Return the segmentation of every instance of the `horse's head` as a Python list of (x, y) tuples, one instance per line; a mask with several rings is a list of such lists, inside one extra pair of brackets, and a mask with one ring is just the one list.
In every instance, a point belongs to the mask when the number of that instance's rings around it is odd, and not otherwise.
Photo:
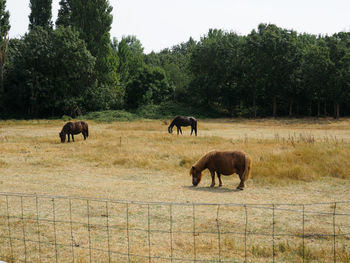
[(66, 138), (65, 134), (62, 132), (61, 133), (60, 131), (59, 136), (61, 140), (61, 143), (64, 143)]
[(202, 177), (202, 171), (200, 171), (197, 167), (196, 169), (193, 165), (190, 171), (190, 176), (192, 176), (192, 182), (193, 186), (197, 186), (200, 182)]
[(171, 126), (168, 127), (168, 132), (171, 134), (173, 131)]

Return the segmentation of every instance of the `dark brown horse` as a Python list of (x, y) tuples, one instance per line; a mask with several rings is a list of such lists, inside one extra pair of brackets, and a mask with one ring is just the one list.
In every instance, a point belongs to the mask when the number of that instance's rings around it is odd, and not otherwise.
[(173, 126), (176, 126), (177, 128), (177, 135), (179, 135), (179, 131), (182, 134), (181, 126), (191, 126), (191, 136), (194, 130), (197, 137), (197, 121), (194, 117), (176, 116), (171, 123), (168, 128), (168, 132), (171, 133), (172, 133)]
[(238, 174), (241, 181), (237, 189), (243, 190), (245, 186), (244, 182), (248, 179), (251, 169), (252, 162), (250, 157), (245, 153), (241, 151), (211, 151), (206, 154), (193, 165), (190, 171), (190, 175), (192, 175), (192, 182), (193, 186), (197, 186), (201, 180), (202, 176), (202, 171), (207, 169), (211, 172), (212, 182), (210, 187), (214, 187), (215, 183), (215, 171), (219, 180), (219, 186), (222, 186), (221, 175), (230, 175), (234, 173)]
[(61, 141), (63, 144), (65, 141), (67, 133), (68, 135), (68, 142), (70, 142), (70, 134), (72, 137), (73, 143), (74, 141), (74, 135), (81, 133), (82, 133), (84, 137), (84, 141), (89, 135), (88, 129), (88, 125), (86, 122), (82, 121), (78, 121), (76, 122), (69, 122), (64, 125), (60, 133), (59, 134)]

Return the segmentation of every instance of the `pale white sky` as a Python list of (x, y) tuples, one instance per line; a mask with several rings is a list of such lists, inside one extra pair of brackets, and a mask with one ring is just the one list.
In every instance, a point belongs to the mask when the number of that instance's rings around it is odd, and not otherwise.
[[(210, 28), (215, 28), (233, 31), (243, 35), (249, 34), (252, 29), (257, 28), (259, 23), (273, 23), (282, 28), (293, 29), (300, 33), (305, 32), (315, 34), (331, 34), (342, 31), (350, 31), (350, 0), (108, 0), (113, 9), (113, 22), (111, 36), (120, 39), (125, 35), (135, 35), (141, 42), (146, 52), (157, 51), (187, 41), (191, 36), (196, 40), (207, 33)], [(7, 8), (10, 12), (10, 20), (11, 26), (10, 37), (21, 37), (27, 30), (29, 21), (28, 17), (30, 12), (29, 5), (29, 0), (7, 0)], [(53, 21), (56, 21), (59, 0), (53, 0)]]

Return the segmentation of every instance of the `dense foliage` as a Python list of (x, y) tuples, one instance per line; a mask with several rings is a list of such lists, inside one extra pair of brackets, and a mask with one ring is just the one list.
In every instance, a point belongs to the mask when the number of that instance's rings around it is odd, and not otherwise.
[(9, 13), (6, 9), (6, 1), (4, 0), (0, 0), (0, 112), (5, 110), (3, 106), (4, 88), (3, 84), (4, 78), (4, 70), (8, 47), (8, 33), (10, 29), (9, 18)]
[[(336, 118), (350, 114), (350, 32), (342, 32), (329, 36), (302, 34), (270, 24), (261, 24), (249, 34), (244, 36), (212, 28), (198, 42), (192, 39), (161, 51), (145, 54), (141, 42), (134, 36), (126, 36), (119, 40), (114, 37), (111, 41), (110, 31), (113, 18), (111, 14), (112, 8), (107, 0), (61, 0), (55, 29), (51, 20), (51, 0), (31, 0), (31, 10), (29, 32), (19, 39), (6, 39), (7, 34), (10, 29), (5, 0), (0, 0), (0, 57), (1, 81), (0, 98), (1, 104), (0, 111), (5, 116), (46, 117), (67, 115), (74, 116), (97, 110), (117, 110), (135, 111), (149, 105), (182, 105), (188, 108), (197, 108), (232, 116), (258, 117), (271, 116), (332, 116)], [(46, 12), (37, 12), (42, 9)]]

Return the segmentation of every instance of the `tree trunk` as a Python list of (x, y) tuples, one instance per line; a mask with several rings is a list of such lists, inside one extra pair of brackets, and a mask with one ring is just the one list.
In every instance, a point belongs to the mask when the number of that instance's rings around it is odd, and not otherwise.
[(308, 106), (307, 112), (308, 116), (311, 116), (312, 114), (312, 102), (310, 102)]
[(257, 115), (256, 102), (256, 96), (254, 92), (253, 97), (253, 113), (255, 119)]
[(296, 107), (296, 115), (299, 116), (300, 108), (299, 110), (300, 106), (299, 108), (299, 102), (297, 102)]
[(3, 77), (3, 68), (1, 64), (0, 66), (0, 110), (3, 110), (4, 108), (4, 92), (5, 94), (4, 90)]
[(291, 99), (289, 105), (289, 117), (292, 117), (293, 111), (293, 99)]
[(277, 107), (277, 100), (276, 96), (274, 96), (273, 101), (273, 117), (275, 118), (276, 117)]
[(0, 65), (0, 96), (1, 98), (4, 93), (3, 77), (3, 65)]
[(340, 117), (340, 104), (338, 102), (334, 102), (334, 118), (337, 119)]

